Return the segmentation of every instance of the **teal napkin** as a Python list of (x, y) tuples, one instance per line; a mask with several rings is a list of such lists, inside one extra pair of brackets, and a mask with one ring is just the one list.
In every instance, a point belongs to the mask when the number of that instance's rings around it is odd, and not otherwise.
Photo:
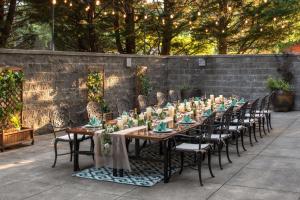
[(89, 121), (88, 125), (93, 126), (100, 126), (101, 125), (101, 121), (96, 118), (97, 117), (92, 117)]
[(172, 105), (169, 101), (166, 105), (166, 107), (168, 107), (172, 106)]
[(166, 131), (167, 127), (167, 123), (163, 122), (161, 122), (156, 126), (156, 130), (160, 132), (165, 131)]
[(236, 106), (237, 102), (236, 98), (235, 100), (234, 98), (231, 103), (231, 106)]
[(221, 104), (218, 109), (218, 111), (222, 111), (221, 112), (226, 110), (225, 105), (223, 104)]
[(207, 109), (209, 110), (205, 111), (203, 115), (206, 117), (210, 116), (212, 114), (212, 110), (211, 109)]
[(194, 101), (195, 100), (196, 101), (200, 101), (200, 98), (199, 97), (195, 97)]
[(245, 103), (245, 99), (243, 98), (242, 97), (239, 101), (239, 104), (244, 104)]
[(128, 113), (124, 111), (122, 114), (123, 115), (128, 115)]
[(184, 99), (184, 105), (186, 105), (187, 101), (187, 99)]
[(191, 123), (192, 121), (192, 120), (189, 115), (185, 115), (183, 118), (182, 122), (187, 123)]

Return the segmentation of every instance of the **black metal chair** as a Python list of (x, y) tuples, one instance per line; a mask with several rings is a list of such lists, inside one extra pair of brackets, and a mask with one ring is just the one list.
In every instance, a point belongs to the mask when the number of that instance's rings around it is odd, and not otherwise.
[[(196, 161), (198, 168), (198, 172), (200, 184), (203, 187), (201, 170), (202, 166), (202, 163), (204, 159), (204, 155), (207, 154), (208, 158), (208, 165), (211, 176), (212, 177), (214, 177), (211, 167), (211, 145), (210, 141), (211, 135), (213, 132), (213, 126), (215, 119), (216, 113), (214, 113), (204, 121), (200, 129), (196, 129), (191, 131), (196, 131), (196, 134), (192, 135), (187, 135), (179, 134), (181, 135), (176, 135), (175, 140), (175, 144), (173, 150), (173, 151), (181, 153), (180, 154), (180, 158), (181, 168), (179, 174), (181, 174), (183, 170), (184, 166), (184, 161), (185, 153), (192, 153), (196, 159)], [(177, 146), (176, 141), (182, 141), (182, 140), (186, 141), (182, 143), (178, 145)]]
[(215, 145), (217, 145), (218, 151), (219, 165), (221, 170), (223, 169), (222, 164), (221, 154), (223, 146), (225, 145), (227, 158), (229, 163), (233, 163), (232, 162), (229, 156), (229, 141), (232, 137), (231, 133), (229, 130), (230, 125), (233, 113), (233, 106), (231, 106), (223, 114), (220, 122), (215, 123), (215, 129), (214, 134), (211, 135), (211, 140), (215, 147)]
[(268, 95), (264, 97), (263, 97), (260, 102), (259, 108), (256, 112), (256, 118), (258, 122), (260, 136), (262, 139), (262, 133), (261, 128), (263, 128), (263, 131), (266, 136), (265, 124), (266, 122), (266, 117), (265, 113), (264, 113), (268, 97)]
[(258, 142), (256, 135), (256, 113), (259, 100), (260, 99), (256, 99), (250, 106), (249, 113), (246, 114), (246, 117), (244, 121), (244, 125), (247, 127), (248, 131), (249, 139), (251, 147), (252, 145), (253, 147), (252, 136), (252, 129), (253, 131), (253, 135), (256, 142)]
[(272, 129), (271, 118), (271, 105), (272, 99), (274, 96), (274, 92), (272, 92), (266, 99), (266, 105), (263, 111), (264, 114), (266, 119), (266, 124), (268, 132), (270, 133), (270, 129)]
[[(246, 102), (237, 110), (233, 116), (234, 116), (233, 121), (229, 127), (229, 131), (232, 135), (235, 140), (237, 155), (240, 156), (238, 141), (239, 141), (239, 138), (241, 138), (241, 143), (244, 151), (246, 151), (246, 149), (244, 145), (244, 133), (246, 130), (246, 128), (244, 124), (245, 117), (248, 105), (248, 102)], [(234, 122), (235, 120), (235, 124)]]
[[(59, 109), (54, 111), (51, 116), (50, 121), (50, 127), (52, 132), (54, 136), (54, 148), (55, 158), (52, 167), (53, 169), (56, 165), (58, 155), (59, 156), (67, 155), (70, 154), (70, 161), (72, 161), (73, 153), (74, 135), (69, 133), (66, 133), (65, 130), (70, 127), (71, 127), (73, 123), (70, 118), (70, 114), (67, 108), (63, 107)], [(69, 143), (70, 147), (70, 152), (58, 154), (57, 144), (60, 142), (67, 143)], [(86, 137), (83, 135), (78, 135), (78, 139), (80, 143), (81, 142), (88, 139), (91, 139), (91, 137)], [(57, 133), (62, 132), (66, 134), (58, 137)], [(91, 141), (91, 152), (93, 149), (93, 141)]]
[(99, 104), (99, 103), (93, 101), (89, 101), (86, 107), (86, 108), (88, 115), (89, 120), (90, 118), (94, 117), (100, 120), (104, 119), (103, 118), (103, 114), (101, 110), (101, 108)]

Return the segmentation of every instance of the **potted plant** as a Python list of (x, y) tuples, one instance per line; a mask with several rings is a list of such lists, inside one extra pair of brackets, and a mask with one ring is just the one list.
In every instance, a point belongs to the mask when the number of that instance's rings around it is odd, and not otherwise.
[(271, 100), (272, 103), (274, 108), (274, 111), (283, 112), (287, 112), (292, 110), (294, 106), (294, 102), (295, 94), (291, 87), (290, 83), (282, 79), (277, 79), (270, 77), (267, 80), (267, 87), (273, 94)]
[(10, 121), (14, 128), (19, 131), (21, 130), (21, 121), (19, 115), (15, 114), (11, 114), (10, 117)]

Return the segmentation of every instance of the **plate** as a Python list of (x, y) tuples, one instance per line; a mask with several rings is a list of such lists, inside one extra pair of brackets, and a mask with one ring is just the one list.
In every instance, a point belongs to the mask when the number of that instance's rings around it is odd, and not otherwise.
[(193, 124), (197, 122), (193, 120), (190, 122), (184, 122), (182, 121), (178, 123), (182, 124)]
[(168, 133), (173, 131), (173, 129), (168, 128), (167, 127), (165, 131), (159, 131), (155, 129), (153, 129), (154, 132), (159, 133)]

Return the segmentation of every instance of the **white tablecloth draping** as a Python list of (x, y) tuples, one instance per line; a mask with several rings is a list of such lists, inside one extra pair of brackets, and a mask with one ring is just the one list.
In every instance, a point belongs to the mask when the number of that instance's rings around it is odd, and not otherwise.
[(131, 133), (133, 133), (147, 130), (147, 126), (138, 126), (140, 127), (135, 127), (122, 130), (112, 133), (110, 133), (111, 137), (111, 143), (112, 143), (109, 151), (105, 151), (103, 142), (102, 138), (103, 130), (95, 132), (94, 137), (95, 149), (94, 147), (95, 159), (95, 167), (97, 168), (106, 167), (110, 167), (116, 169), (122, 169), (131, 171), (126, 145), (125, 135)]

